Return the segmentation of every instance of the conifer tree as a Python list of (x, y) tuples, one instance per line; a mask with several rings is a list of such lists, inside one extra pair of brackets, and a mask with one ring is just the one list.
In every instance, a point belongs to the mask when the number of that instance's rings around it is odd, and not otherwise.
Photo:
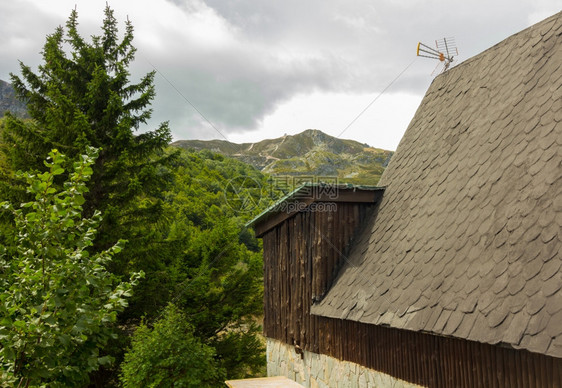
[[(12, 172), (0, 174), (7, 180), (18, 170), (44, 169), (42, 162), (51, 149), (56, 148), (71, 160), (84, 152), (89, 145), (100, 149), (84, 206), (85, 216), (92, 216), (94, 209), (98, 209), (105, 215), (95, 244), (97, 249), (104, 249), (115, 244), (115, 235), (129, 239), (133, 247), (143, 247), (138, 239), (149, 237), (144, 225), (150, 225), (162, 215), (161, 195), (170, 177), (165, 166), (171, 156), (165, 156), (163, 150), (172, 139), (167, 123), (163, 123), (155, 130), (142, 133), (135, 133), (151, 116), (150, 104), (154, 97), (154, 72), (147, 73), (138, 83), (130, 83), (129, 67), (135, 56), (132, 23), (127, 19), (122, 39), (119, 34), (117, 21), (112, 10), (106, 6), (101, 35), (92, 37), (90, 42), (79, 35), (78, 28), (78, 15), (76, 10), (72, 11), (65, 28), (59, 27), (47, 37), (42, 53), (43, 61), (37, 72), (20, 62), (21, 76), (11, 74), (11, 81), (18, 97), (26, 102), (31, 121), (24, 121), (7, 114), (2, 133), (2, 147), (4, 166)], [(17, 193), (14, 181), (10, 181), (11, 193)], [(126, 272), (126, 268), (113, 268), (117, 272)]]

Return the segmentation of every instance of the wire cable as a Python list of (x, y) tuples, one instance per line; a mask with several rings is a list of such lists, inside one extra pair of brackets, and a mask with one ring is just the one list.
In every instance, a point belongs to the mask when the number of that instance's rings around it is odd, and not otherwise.
[(146, 60), (155, 71), (162, 76), (171, 87), (190, 105), (208, 124), (227, 141), (229, 141), (227, 137), (214, 125), (180, 90), (160, 71), (153, 65), (150, 61)]
[(414, 58), (414, 60), (407, 65), (381, 92), (354, 118), (341, 132), (340, 134), (335, 137), (340, 138), (349, 128), (383, 95), (401, 76), (407, 71), (416, 60), (418, 58)]

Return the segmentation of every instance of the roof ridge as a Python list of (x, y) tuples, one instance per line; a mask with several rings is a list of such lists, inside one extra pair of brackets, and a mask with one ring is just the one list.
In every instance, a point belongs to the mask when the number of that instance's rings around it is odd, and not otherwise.
[(515, 39), (540, 25), (547, 24), (550, 19), (555, 20), (562, 17), (562, 11), (559, 12), (533, 24), (518, 32), (505, 38), (481, 52), (472, 56), (452, 67), (448, 70), (436, 76), (434, 80), (442, 78), (452, 71), (458, 68), (462, 68), (462, 66), (466, 66), (486, 55), (491, 51), (496, 50), (505, 44), (508, 44), (507, 40), (508, 41)]

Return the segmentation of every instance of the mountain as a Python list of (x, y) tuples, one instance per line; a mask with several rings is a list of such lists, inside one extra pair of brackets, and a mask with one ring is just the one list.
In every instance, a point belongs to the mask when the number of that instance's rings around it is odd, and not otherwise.
[(26, 107), (26, 105), (20, 101), (15, 97), (15, 93), (13, 89), (10, 84), (4, 81), (0, 80), (0, 117), (2, 117), (6, 111), (10, 111), (15, 115), (19, 117), (26, 118), (28, 117)]
[(238, 159), (254, 166), (263, 172), (279, 176), (297, 176), (301, 177), (314, 176), (316, 180), (333, 181), (336, 176), (339, 183), (347, 183), (373, 185), (377, 183), (393, 152), (371, 147), (353, 140), (339, 139), (326, 134), (318, 130), (310, 129), (295, 135), (287, 135), (274, 139), (267, 139), (259, 142), (238, 144), (222, 140), (180, 140), (171, 144), (176, 147), (199, 150), (205, 149)]

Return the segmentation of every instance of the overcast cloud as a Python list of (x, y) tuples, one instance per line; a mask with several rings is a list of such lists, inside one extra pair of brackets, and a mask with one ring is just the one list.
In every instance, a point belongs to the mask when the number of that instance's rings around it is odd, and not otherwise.
[[(154, 68), (158, 70), (152, 126), (169, 119), (175, 139), (227, 137), (231, 141), (250, 142), (316, 128), (336, 136), (403, 71), (407, 69), (365, 113), (340, 136), (388, 149), (395, 148), (431, 81), (436, 62), (414, 56), (418, 40), (432, 45), (437, 38), (454, 36), (459, 50), (459, 62), (475, 55), (512, 34), (559, 11), (560, 1), (483, 1), (471, 0), (460, 2), (437, 0), (415, 1), (386, 1), (352, 0), (294, 1), (154, 0), (147, 2), (128, 0), (108, 1), (120, 22), (130, 17), (135, 27), (135, 44), (138, 49), (137, 59), (132, 68), (133, 81)], [(40, 54), (46, 34), (52, 33), (57, 25), (64, 25), (76, 3), (82, 35), (99, 34), (105, 0), (0, 0), (0, 79), (9, 80), (8, 72), (19, 73), (18, 59), (36, 69), (41, 59)], [(216, 131), (184, 98), (188, 99), (220, 132)]]

